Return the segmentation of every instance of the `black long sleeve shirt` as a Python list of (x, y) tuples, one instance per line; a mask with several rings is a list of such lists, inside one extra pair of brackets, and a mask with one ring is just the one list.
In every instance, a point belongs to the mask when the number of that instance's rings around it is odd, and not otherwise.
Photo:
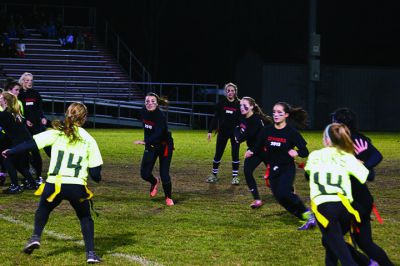
[(170, 142), (172, 138), (168, 130), (167, 122), (165, 117), (159, 108), (153, 111), (149, 111), (144, 107), (141, 111), (141, 115), (144, 131), (144, 140), (146, 144), (146, 147), (154, 146), (158, 146), (164, 141)]
[(288, 151), (297, 147), (298, 156), (303, 157), (303, 158), (308, 156), (309, 152), (306, 146), (307, 143), (298, 131), (293, 127), (287, 124), (283, 129), (278, 129), (273, 125), (269, 125), (264, 128), (259, 134), (253, 152), (258, 153), (266, 153), (268, 160), (271, 165), (285, 165), (289, 164), (294, 163), (294, 159), (288, 154)]
[(223, 98), (216, 106), (214, 116), (209, 127), (208, 133), (210, 133), (214, 130), (218, 130), (218, 132), (223, 133), (231, 134), (239, 123), (240, 119), (240, 102), (236, 99), (231, 102), (226, 98)]
[(236, 140), (240, 142), (246, 141), (249, 149), (253, 148), (256, 142), (258, 134), (264, 126), (264, 124), (260, 116), (256, 114), (254, 114), (248, 118), (243, 117), (243, 118), (240, 122), (240, 123), (236, 128), (234, 133), (235, 135)]
[(13, 115), (7, 111), (3, 111), (1, 112), (0, 113), (0, 126), (5, 133), (7, 137), (11, 140), (12, 146), (12, 147), (18, 144), (32, 139), (32, 137), (25, 125), (24, 123), (19, 121), (15, 119)]
[(18, 94), (18, 99), (22, 102), (24, 109), (24, 114), (26, 119), (35, 125), (40, 125), (41, 123), (41, 119), (45, 117), (43, 113), (42, 99), (39, 93), (39, 92), (32, 88), (25, 90), (21, 90), (19, 96)]

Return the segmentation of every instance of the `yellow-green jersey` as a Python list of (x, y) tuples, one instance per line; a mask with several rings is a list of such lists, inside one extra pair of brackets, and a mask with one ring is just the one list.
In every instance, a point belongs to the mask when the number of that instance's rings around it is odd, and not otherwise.
[(24, 116), (24, 108), (22, 103), (19, 99), (18, 101), (18, 105), (19, 103), (20, 111), (23, 118)]
[(351, 203), (353, 200), (351, 188), (350, 175), (356, 177), (361, 183), (365, 183), (369, 173), (368, 169), (351, 154), (337, 149), (333, 147), (328, 147), (311, 152), (304, 170), (309, 173), (310, 195), (311, 200), (317, 205), (327, 202), (337, 202), (341, 200), (337, 193), (344, 195)]
[(52, 129), (33, 136), (34, 139), (39, 149), (48, 146), (52, 146), (51, 153), (51, 158), (48, 175), (46, 182), (51, 183), (56, 183), (56, 177), (62, 177), (61, 183), (66, 184), (74, 184), (87, 185), (88, 168), (93, 168), (103, 164), (102, 158), (97, 144), (93, 137), (85, 130), (80, 127), (76, 128), (80, 137), (79, 141), (72, 143), (70, 141), (62, 131)]

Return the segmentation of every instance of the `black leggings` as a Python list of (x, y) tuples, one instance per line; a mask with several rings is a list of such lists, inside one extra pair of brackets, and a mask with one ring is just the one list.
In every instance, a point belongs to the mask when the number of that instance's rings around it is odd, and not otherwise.
[(19, 184), (18, 180), (17, 171), (19, 171), (29, 183), (33, 184), (34, 182), (32, 176), (29, 171), (28, 154), (27, 152), (23, 152), (18, 154), (5, 158), (3, 162), (6, 169), (10, 177), (11, 183), (15, 185)]
[(256, 181), (253, 175), (254, 170), (258, 167), (262, 161), (264, 160), (259, 157), (255, 155), (252, 155), (254, 156), (245, 159), (244, 162), (244, 173), (248, 187), (253, 196), (254, 200), (259, 200), (260, 198), (258, 190)]
[(230, 139), (231, 144), (231, 148), (232, 162), (239, 162), (239, 152), (240, 144), (236, 142), (233, 133), (230, 134), (224, 133), (219, 132), (217, 136), (216, 147), (216, 149), (214, 157), (214, 162), (220, 162), (220, 161), (222, 157), (228, 141)]
[(322, 234), (322, 243), (326, 250), (325, 263), (326, 266), (330, 266), (337, 265), (337, 260), (338, 258), (343, 266), (350, 266), (357, 265), (353, 259), (350, 251), (347, 246), (343, 236), (343, 228), (347, 227), (351, 220), (351, 216), (341, 202), (329, 202), (318, 205), (318, 210), (323, 216), (329, 220), (329, 225), (325, 228), (318, 222), (318, 225)]
[(295, 173), (296, 169), (294, 164), (284, 166), (270, 165), (270, 175), (269, 179), (271, 191), (278, 202), (288, 211), (297, 217), (301, 219), (303, 213), (307, 211), (306, 207), (300, 198), (293, 191), (293, 186), (295, 177)]
[[(160, 166), (159, 168), (165, 196), (171, 198), (171, 193), (172, 188), (171, 179), (169, 172), (172, 158), (173, 150), (173, 145), (167, 145), (165, 144), (156, 149), (152, 149), (146, 148), (143, 155), (141, 165), (141, 176), (145, 181), (150, 182), (153, 186), (157, 182), (155, 178), (152, 173), (157, 158), (159, 158), (159, 162)], [(166, 153), (166, 148), (168, 152)]]
[(371, 228), (370, 217), (363, 217), (362, 223), (356, 225), (358, 226), (359, 232), (355, 232), (354, 235), (355, 240), (360, 249), (372, 259), (377, 262), (381, 266), (389, 266), (393, 265), (393, 264), (388, 257), (385, 251), (373, 242)]
[(94, 223), (90, 211), (90, 205), (88, 200), (83, 200), (82, 202), (79, 200), (86, 198), (87, 194), (84, 185), (66, 184), (62, 184), (60, 193), (56, 196), (52, 202), (48, 202), (47, 199), (55, 190), (54, 184), (50, 183), (46, 183), (43, 193), (40, 200), (39, 206), (36, 212), (35, 217), (34, 234), (40, 237), (47, 222), (50, 214), (64, 199), (69, 201), (72, 207), (73, 207), (80, 222), (82, 234), (84, 239), (86, 252), (94, 250)]

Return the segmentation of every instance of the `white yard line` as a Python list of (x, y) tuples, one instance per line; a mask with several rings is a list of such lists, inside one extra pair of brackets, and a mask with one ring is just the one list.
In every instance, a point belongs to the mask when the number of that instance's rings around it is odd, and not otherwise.
[[(162, 266), (162, 264), (150, 261), (143, 257), (136, 255), (120, 253), (113, 253), (109, 252), (108, 254), (115, 257), (119, 257), (124, 258), (129, 261), (139, 263), (140, 265), (149, 266)], [(0, 212), (0, 219), (7, 221), (14, 224), (19, 225), (29, 230), (33, 230), (33, 226), (22, 221), (13, 218), (2, 214)], [(44, 233), (50, 236), (59, 240), (71, 240), (75, 239), (73, 237), (62, 234), (49, 230), (44, 230)], [(83, 246), (84, 244), (83, 240), (82, 240), (74, 242), (76, 243)]]

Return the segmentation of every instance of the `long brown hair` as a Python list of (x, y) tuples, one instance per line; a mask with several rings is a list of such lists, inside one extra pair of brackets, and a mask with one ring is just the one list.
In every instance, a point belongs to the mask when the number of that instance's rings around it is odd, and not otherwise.
[(155, 93), (154, 92), (150, 92), (146, 94), (146, 98), (148, 96), (152, 96), (156, 98), (158, 106), (159, 105), (164, 106), (168, 106), (169, 102), (168, 104), (168, 99), (165, 97), (161, 97)]
[(294, 124), (297, 128), (304, 129), (307, 125), (308, 119), (308, 115), (306, 111), (301, 107), (292, 107), (289, 103), (285, 102), (278, 102), (273, 106), (278, 105), (279, 105), (283, 107), (285, 113), (288, 113), (289, 115), (288, 119), (293, 122), (294, 122)]
[(269, 116), (265, 114), (252, 97), (246, 96), (241, 99), (243, 100), (247, 100), (252, 107), (253, 105), (253, 112), (261, 117), (261, 118), (265, 124), (272, 124), (273, 122), (272, 118)]
[(333, 146), (339, 149), (349, 153), (354, 153), (354, 151), (353, 142), (351, 138), (351, 134), (349, 129), (346, 125), (338, 123), (332, 123), (325, 128), (324, 133), (324, 139), (329, 139), (332, 145)]
[(81, 126), (85, 123), (87, 116), (87, 112), (88, 114), (87, 108), (83, 103), (75, 102), (70, 105), (67, 110), (65, 114), (65, 118), (63, 122), (59, 120), (55, 120), (52, 122), (52, 126), (54, 129), (62, 131), (69, 138), (71, 143), (77, 142), (80, 138), (76, 128)]
[(20, 106), (17, 97), (11, 93), (7, 91), (3, 91), (5, 92), (1, 92), (1, 94), (3, 98), (7, 105), (7, 106), (4, 111), (6, 111), (12, 114), (16, 122), (17, 121), (22, 122), (22, 116)]

